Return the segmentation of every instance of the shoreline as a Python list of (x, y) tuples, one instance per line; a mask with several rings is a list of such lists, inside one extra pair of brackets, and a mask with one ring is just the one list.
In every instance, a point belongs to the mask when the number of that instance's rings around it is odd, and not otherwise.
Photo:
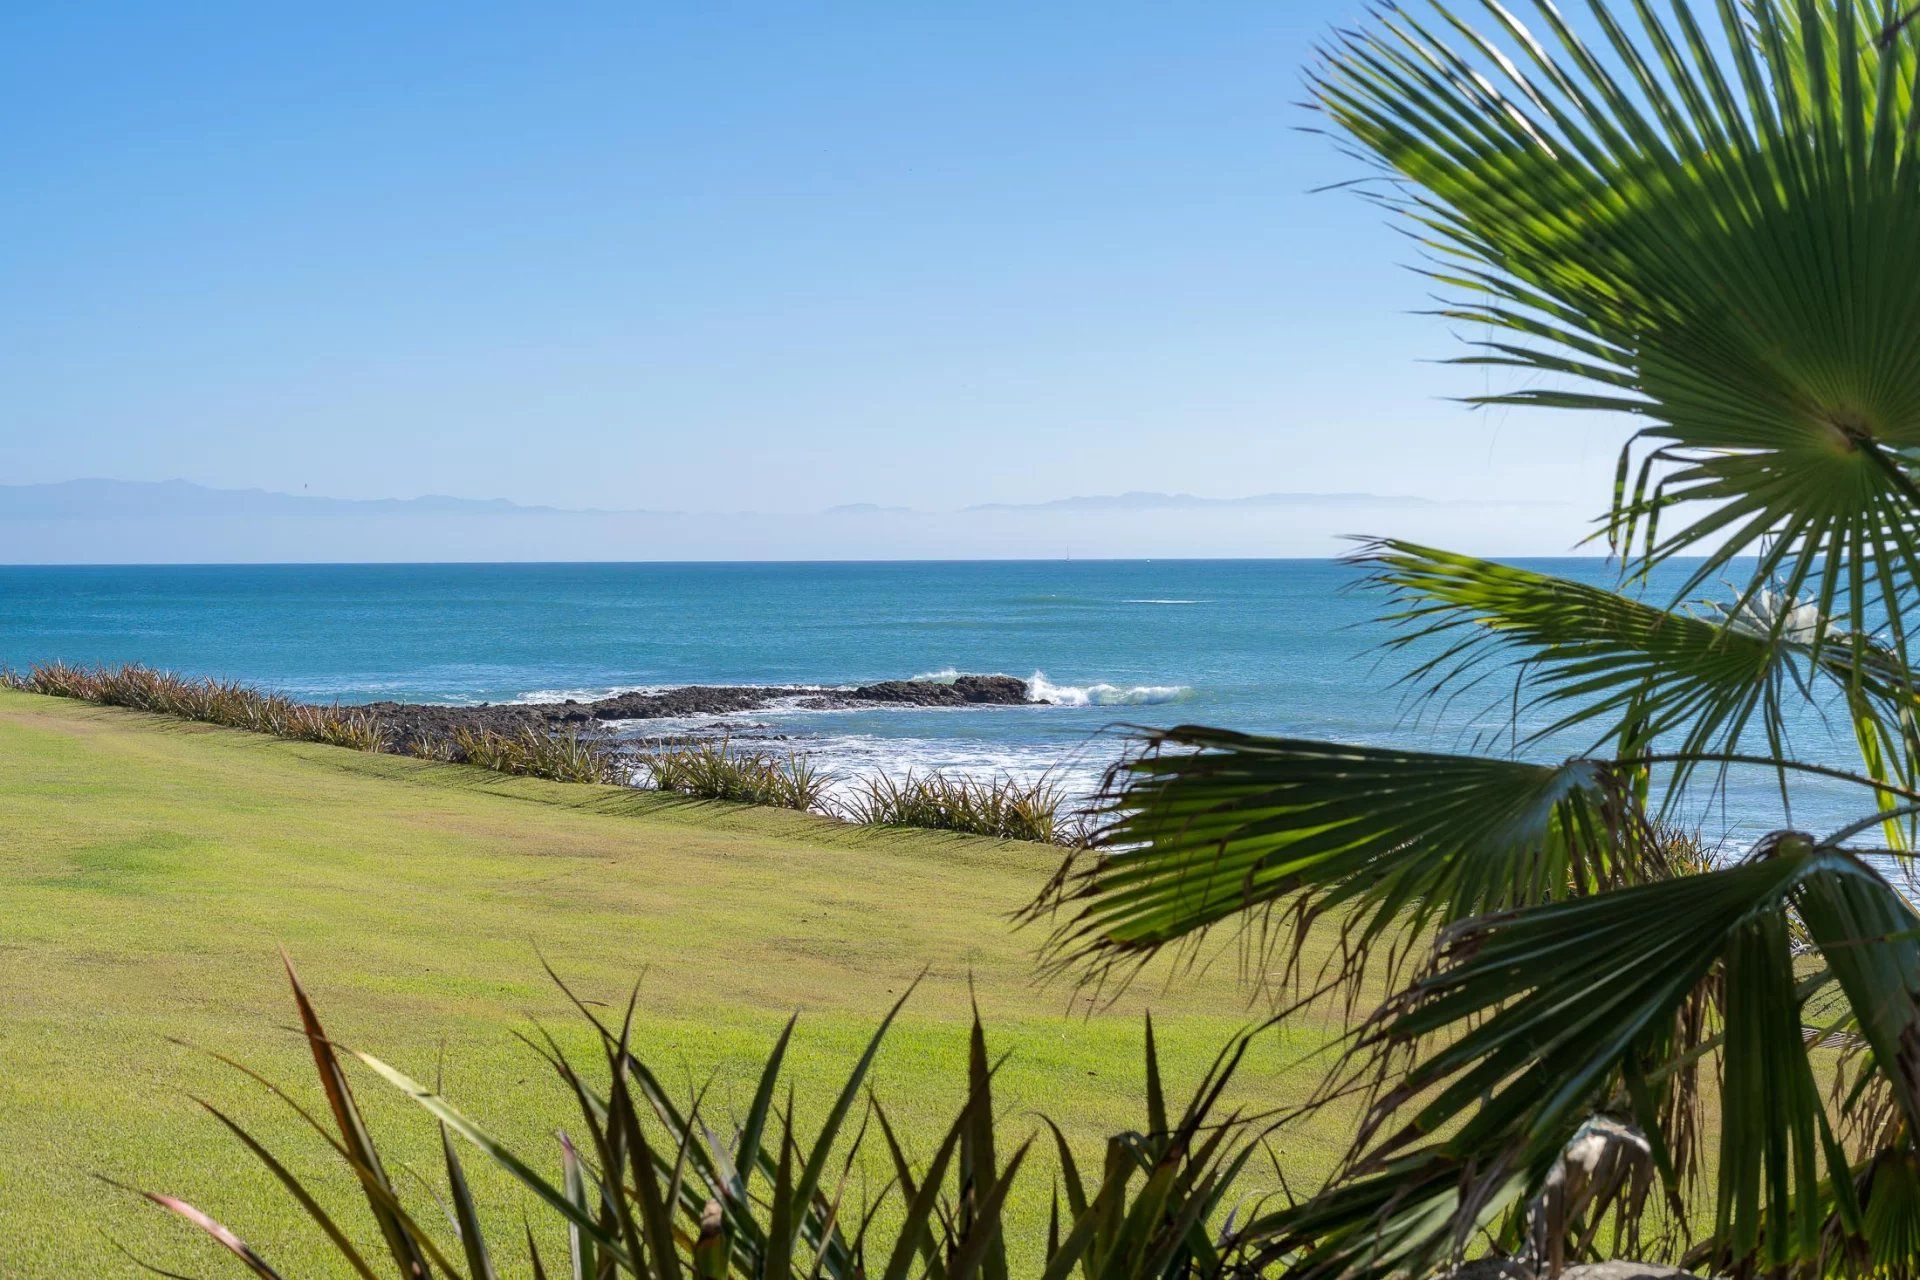
[(596, 726), (762, 706), (776, 700), (787, 707), (809, 699), (823, 707), (945, 708), (1030, 704), (1031, 684), (1008, 676), (955, 676), (950, 682), (890, 681), (851, 688), (795, 689), (791, 686), (700, 686), (619, 694), (593, 701), (463, 707), (394, 703), (321, 707), (231, 681), (181, 677), (139, 665), (89, 669), (51, 662), (22, 673), (0, 669), (0, 686), (372, 753), (408, 756), (560, 782), (638, 786), (643, 772), (656, 789), (702, 798), (808, 811), (862, 825), (923, 827), (1052, 844), (1085, 844), (1088, 827), (1082, 822), (1059, 823), (1064, 796), (1044, 777), (1028, 785), (1011, 776), (949, 778), (936, 769), (925, 776), (881, 777), (856, 796), (832, 795), (835, 776), (803, 752), (730, 751), (726, 739), (702, 742), (699, 736), (634, 743)]
[(393, 749), (406, 754), (418, 745), (450, 743), (456, 733), (482, 731), (516, 735), (529, 731), (565, 734), (595, 733), (620, 722), (720, 716), (775, 709), (850, 710), (869, 708), (942, 708), (1037, 705), (1050, 701), (1034, 697), (1029, 682), (1005, 675), (959, 675), (950, 681), (890, 680), (852, 687), (693, 685), (664, 690), (626, 692), (591, 701), (568, 699), (553, 702), (480, 704), (468, 706), (382, 701), (355, 705), (354, 710), (375, 716), (393, 732)]

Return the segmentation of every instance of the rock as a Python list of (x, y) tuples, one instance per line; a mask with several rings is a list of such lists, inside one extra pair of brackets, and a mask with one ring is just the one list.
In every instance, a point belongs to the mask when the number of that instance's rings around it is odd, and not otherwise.
[(691, 717), (703, 715), (719, 715), (761, 709), (777, 697), (789, 695), (793, 690), (756, 687), (690, 686), (661, 692), (636, 692), (617, 695), (588, 704), (592, 716), (600, 721)]
[(956, 678), (952, 687), (962, 692), (969, 703), (982, 703), (998, 705), (1014, 705), (1026, 703), (1029, 699), (1029, 690), (1026, 682), (1013, 677), (998, 675), (967, 675)]
[[(811, 709), (845, 709), (866, 706), (913, 706), (1018, 705), (1027, 702), (1028, 685), (1017, 678), (998, 675), (963, 675), (948, 683), (921, 681), (885, 681), (852, 689), (800, 688), (777, 686), (691, 686), (656, 692), (632, 692), (584, 703), (574, 699), (538, 704), (481, 704), (466, 707), (388, 702), (369, 703), (366, 709), (390, 725), (395, 750), (409, 753), (421, 747), (449, 747), (456, 730), (487, 730), (512, 736), (528, 731), (597, 732), (602, 722), (723, 716), (761, 710), (797, 699)], [(708, 727), (724, 731), (730, 727), (717, 723)], [(734, 729), (767, 727), (733, 725)]]
[(923, 681), (889, 681), (859, 687), (844, 695), (849, 701), (922, 706), (947, 706), (972, 704), (1017, 705), (1027, 702), (1027, 684), (1013, 677), (990, 675), (964, 675), (946, 683)]
[(1520, 1260), (1495, 1257), (1471, 1260), (1438, 1274), (1438, 1280), (1534, 1280), (1534, 1272)]
[(444, 748), (452, 758), (460, 758), (452, 748), (453, 735), (460, 730), (478, 731), (487, 730), (508, 735), (517, 735), (530, 730), (544, 732), (553, 726), (549, 718), (533, 708), (513, 705), (484, 705), (465, 707), (379, 702), (369, 704), (364, 708), (390, 727), (392, 749), (404, 754), (416, 753), (425, 748)]
[(846, 695), (849, 701), (889, 704), (932, 706), (957, 704), (965, 700), (948, 685), (929, 682), (893, 680), (857, 687)]

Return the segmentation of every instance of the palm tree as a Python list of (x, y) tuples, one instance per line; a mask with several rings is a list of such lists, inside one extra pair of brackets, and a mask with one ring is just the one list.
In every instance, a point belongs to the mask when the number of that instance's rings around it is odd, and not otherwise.
[[(1319, 1100), (1363, 1094), (1365, 1115), (1339, 1173), (1317, 1196), (1244, 1228), (1298, 1275), (1416, 1276), (1494, 1240), (1517, 1248), (1530, 1205), (1561, 1194), (1575, 1257), (1606, 1243), (1733, 1273), (1914, 1275), (1920, 1267), (1920, 917), (1895, 883), (1920, 814), (1920, 730), (1909, 628), (1920, 590), (1920, 25), (1887, 0), (1674, 0), (1594, 0), (1576, 22), (1535, 0), (1524, 23), (1492, 0), (1471, 0), (1473, 22), (1436, 0), (1416, 14), (1392, 5), (1330, 42), (1309, 83), (1332, 134), (1377, 171), (1362, 188), (1411, 228), (1475, 362), (1519, 370), (1525, 385), (1481, 401), (1636, 418), (1600, 530), (1618, 555), (1618, 590), (1389, 540), (1358, 554), (1426, 694), (1495, 688), (1543, 725), (1495, 755), (1426, 753), (1183, 728), (1155, 733), (1109, 780), (1112, 825), (1099, 849), (1065, 867), (1041, 905), (1053, 918), (1052, 960), (1094, 979), (1226, 924), (1249, 930), (1271, 974), (1294, 976), (1310, 930), (1338, 930), (1339, 980), (1386, 979), (1390, 995), (1347, 1036)], [(1790, 816), (1811, 783), (1854, 793), (1859, 817), (1826, 830), (1775, 830), (1739, 856), (1697, 859), (1671, 826), (1739, 769), (1769, 769)], [(1568, 1208), (1569, 1143), (1623, 1134), (1643, 1150), (1654, 1192), (1623, 1173)], [(1570, 759), (1550, 758), (1570, 734), (1584, 745)]]

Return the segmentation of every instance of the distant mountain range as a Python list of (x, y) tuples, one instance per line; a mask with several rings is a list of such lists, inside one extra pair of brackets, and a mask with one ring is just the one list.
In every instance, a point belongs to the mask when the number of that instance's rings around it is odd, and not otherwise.
[(0, 564), (377, 562), (432, 561), (1003, 559), (1327, 556), (1346, 550), (1342, 534), (1390, 533), (1468, 551), (1565, 550), (1587, 532), (1577, 513), (1565, 505), (1509, 501), (1476, 503), (1358, 493), (1268, 493), (1234, 499), (1148, 492), (1079, 496), (1032, 503), (993, 503), (939, 512), (861, 502), (803, 513), (579, 509), (437, 495), (369, 500), (202, 486), (184, 481), (142, 482), (87, 479), (48, 484), (0, 485)]
[(1076, 496), (1032, 503), (983, 503), (965, 509), (973, 511), (1047, 510), (1054, 511), (1136, 511), (1174, 509), (1255, 508), (1309, 506), (1432, 506), (1440, 500), (1419, 497), (1352, 492), (1274, 492), (1234, 498), (1211, 498), (1182, 493), (1131, 491), (1115, 495)]

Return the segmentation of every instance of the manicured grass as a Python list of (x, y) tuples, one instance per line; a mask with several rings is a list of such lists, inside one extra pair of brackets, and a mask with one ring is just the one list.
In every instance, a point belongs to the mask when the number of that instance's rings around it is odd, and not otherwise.
[[(334, 1036), (430, 1081), (444, 1050), (446, 1093), (549, 1169), (566, 1104), (545, 1066), (513, 1037), (536, 1019), (583, 1048), (562, 998), (540, 971), (540, 952), (583, 993), (614, 1001), (643, 973), (638, 1048), (664, 1077), (698, 1081), (717, 1071), (721, 1115), (741, 1110), (754, 1066), (792, 1010), (802, 1011), (792, 1055), (802, 1127), (818, 1114), (891, 998), (928, 970), (879, 1061), (876, 1090), (924, 1147), (961, 1099), (970, 975), (996, 1051), (1012, 1051), (995, 1087), (1005, 1132), (1026, 1132), (1036, 1111), (1055, 1117), (1089, 1153), (1105, 1133), (1142, 1124), (1139, 1009), (1150, 1003), (1175, 1092), (1193, 1082), (1232, 1033), (1262, 1014), (1228, 953), (1204, 975), (1153, 973), (1107, 1009), (1073, 1008), (1070, 988), (1033, 984), (1035, 934), (1008, 923), (1057, 863), (1057, 850), (948, 834), (859, 829), (800, 814), (497, 775), (470, 768), (291, 741), (0, 690), (0, 1275), (139, 1275), (106, 1237), (159, 1265), (212, 1276), (239, 1272), (181, 1223), (91, 1179), (95, 1172), (186, 1197), (222, 1218), (290, 1275), (331, 1275), (317, 1231), (188, 1094), (214, 1101), (252, 1127), (301, 1174), (323, 1170), (340, 1206), (352, 1192), (298, 1121), (241, 1075), (168, 1037), (234, 1055), (314, 1102), (306, 1047), (285, 1029), (292, 1016), (275, 947), (290, 951)], [(1296, 1101), (1319, 1077), (1299, 1060), (1328, 1033), (1319, 1019), (1302, 1019), (1259, 1041), (1242, 1076), (1242, 1102), (1261, 1109)], [(365, 1077), (356, 1084), (383, 1142), (433, 1176), (435, 1135), (418, 1113)], [(1278, 1138), (1274, 1149), (1294, 1189), (1315, 1186), (1347, 1134), (1349, 1118), (1332, 1114)], [(518, 1223), (522, 1195), (471, 1154), (485, 1216)], [(1029, 1179), (1015, 1225), (1043, 1229), (1047, 1179)]]

